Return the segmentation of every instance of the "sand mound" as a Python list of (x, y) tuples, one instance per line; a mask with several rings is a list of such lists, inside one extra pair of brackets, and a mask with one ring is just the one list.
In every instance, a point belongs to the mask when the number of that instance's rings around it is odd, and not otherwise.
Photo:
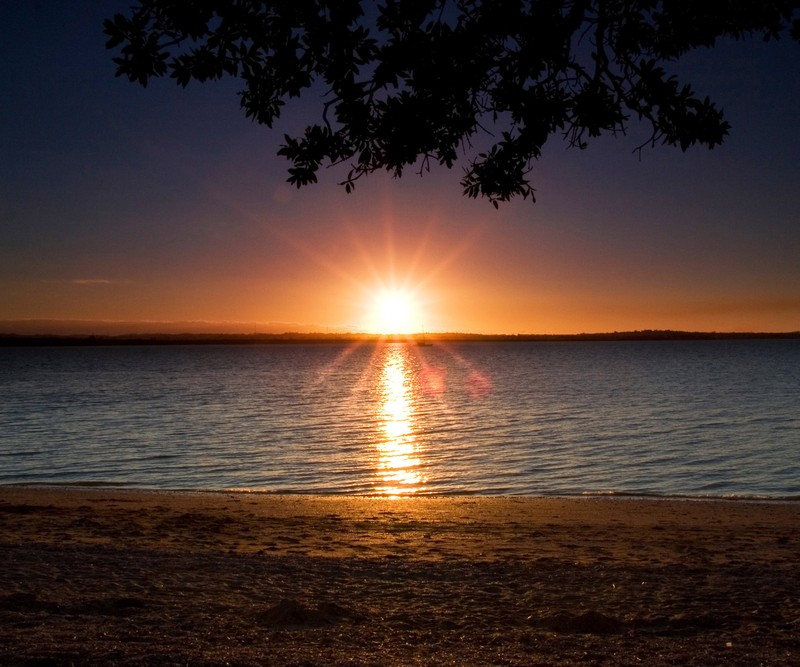
[(541, 617), (535, 620), (533, 625), (559, 633), (586, 634), (597, 634), (601, 635), (621, 633), (626, 625), (615, 617), (606, 615), (596, 611), (590, 610), (576, 613), (559, 612)]
[(327, 626), (336, 624), (346, 620), (356, 621), (360, 620), (360, 615), (334, 602), (325, 602), (312, 607), (291, 599), (284, 599), (261, 613), (256, 614), (256, 621), (263, 625), (279, 628), (305, 628)]

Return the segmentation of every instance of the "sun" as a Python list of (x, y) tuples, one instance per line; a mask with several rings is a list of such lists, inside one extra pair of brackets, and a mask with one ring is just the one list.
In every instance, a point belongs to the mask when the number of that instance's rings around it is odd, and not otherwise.
[(421, 327), (421, 310), (419, 302), (416, 296), (412, 291), (403, 289), (382, 289), (371, 295), (367, 327), (370, 332), (382, 334), (407, 334), (418, 332)]

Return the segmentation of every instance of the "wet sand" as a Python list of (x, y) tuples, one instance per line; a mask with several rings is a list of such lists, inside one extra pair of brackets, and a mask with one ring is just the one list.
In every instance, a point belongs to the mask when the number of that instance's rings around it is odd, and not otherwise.
[(287, 496), (240, 493), (157, 493), (132, 490), (0, 487), (0, 665), (348, 665), (800, 665), (800, 503), (590, 498), (425, 498), (399, 499)]

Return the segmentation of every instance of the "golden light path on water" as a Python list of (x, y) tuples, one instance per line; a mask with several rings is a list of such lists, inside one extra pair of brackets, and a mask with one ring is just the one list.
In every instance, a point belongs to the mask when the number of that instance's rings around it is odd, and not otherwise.
[(383, 495), (394, 496), (414, 494), (424, 490), (427, 479), (422, 471), (421, 446), (417, 434), (419, 429), (414, 411), (414, 380), (408, 357), (409, 351), (407, 345), (387, 345), (383, 351), (379, 393), (379, 415), (380, 437), (377, 443), (378, 455), (377, 469), (378, 477), (376, 492)]

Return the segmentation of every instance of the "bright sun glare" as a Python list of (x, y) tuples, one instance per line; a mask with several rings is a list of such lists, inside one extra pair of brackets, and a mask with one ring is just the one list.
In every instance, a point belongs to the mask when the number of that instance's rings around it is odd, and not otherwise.
[(397, 289), (386, 289), (378, 292), (373, 296), (370, 317), (371, 321), (368, 326), (371, 332), (383, 334), (407, 334), (417, 332), (421, 329), (421, 315), (419, 305), (415, 297), (410, 291)]

